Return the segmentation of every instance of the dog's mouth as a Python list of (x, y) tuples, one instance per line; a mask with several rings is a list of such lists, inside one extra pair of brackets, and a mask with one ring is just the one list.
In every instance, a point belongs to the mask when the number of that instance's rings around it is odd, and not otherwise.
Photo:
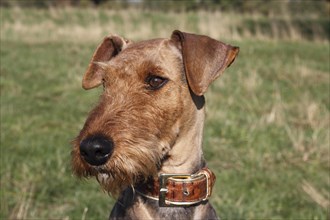
[(112, 195), (113, 187), (114, 187), (113, 183), (115, 180), (115, 174), (112, 172), (108, 170), (103, 167), (93, 167), (95, 171), (93, 175), (96, 179), (102, 188), (109, 193), (111, 193)]
[(113, 177), (114, 176), (112, 172), (107, 169), (103, 166), (93, 166), (92, 168), (94, 171), (92, 176), (94, 176), (101, 185), (104, 185), (110, 181)]
[(99, 173), (95, 176), (100, 185), (104, 185), (103, 186), (108, 184), (111, 179), (112, 178), (113, 178), (111, 174), (109, 173), (101, 173), (103, 172)]

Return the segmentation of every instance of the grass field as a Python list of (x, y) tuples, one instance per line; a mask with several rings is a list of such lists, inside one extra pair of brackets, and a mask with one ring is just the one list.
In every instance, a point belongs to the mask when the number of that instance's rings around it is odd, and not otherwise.
[[(284, 35), (273, 25), (273, 35), (244, 28), (245, 19), (259, 21), (259, 16), (250, 17), (228, 14), (199, 12), (184, 14), (130, 11), (98, 11), (94, 9), (56, 9), (42, 10), (13, 8), (9, 9), (1, 8), (1, 65), (1, 181), (1, 202), (0, 219), (106, 219), (113, 204), (114, 200), (101, 190), (96, 181), (81, 181), (73, 177), (70, 166), (70, 142), (79, 131), (89, 110), (96, 103), (101, 90), (85, 91), (81, 89), (81, 77), (96, 46), (107, 33), (116, 33), (136, 41), (153, 37), (169, 37), (172, 30), (177, 29), (206, 34), (240, 47), (241, 51), (233, 66), (218, 80), (213, 84), (206, 95), (207, 105), (207, 118), (204, 137), (204, 150), (209, 166), (217, 175), (215, 190), (211, 200), (222, 219), (329, 219), (330, 195), (330, 151), (329, 147), (330, 117), (329, 35), (319, 28), (305, 39), (304, 32), (291, 25)], [(323, 27), (324, 20), (320, 23), (314, 22), (312, 27)], [(327, 26), (330, 20), (325, 20)]]

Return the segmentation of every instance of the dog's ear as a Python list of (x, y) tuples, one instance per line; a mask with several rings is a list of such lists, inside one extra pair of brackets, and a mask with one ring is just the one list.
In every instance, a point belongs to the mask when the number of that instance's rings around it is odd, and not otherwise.
[(126, 45), (130, 43), (130, 41), (124, 39), (118, 36), (112, 35), (113, 36), (108, 36), (104, 38), (103, 42), (99, 45), (94, 53), (92, 58), (86, 71), (84, 75), (82, 83), (82, 87), (87, 90), (87, 89), (91, 89), (96, 87), (102, 84), (104, 73), (104, 69), (106, 66), (106, 62), (108, 61), (118, 54), (122, 50), (126, 47)]
[(235, 47), (223, 43), (206, 36), (186, 33), (177, 30), (172, 33), (171, 39), (179, 49), (182, 53), (182, 57), (186, 75), (189, 85), (194, 94), (199, 96), (203, 95), (206, 91), (210, 83), (212, 82), (223, 73), (224, 70), (233, 62), (239, 51), (239, 47)]

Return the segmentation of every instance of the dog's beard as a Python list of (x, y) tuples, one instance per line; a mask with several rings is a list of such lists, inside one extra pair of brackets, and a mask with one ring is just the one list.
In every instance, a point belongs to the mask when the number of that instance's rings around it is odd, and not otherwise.
[(75, 175), (82, 177), (87, 177), (95, 176), (98, 181), (104, 190), (116, 198), (125, 188), (135, 186), (136, 183), (140, 183), (148, 180), (148, 178), (156, 176), (159, 168), (160, 160), (158, 154), (154, 151), (149, 149), (136, 147), (125, 147), (125, 150), (122, 152), (114, 152), (114, 153), (106, 164), (102, 166), (97, 167), (91, 166), (85, 163), (80, 161), (73, 164)]

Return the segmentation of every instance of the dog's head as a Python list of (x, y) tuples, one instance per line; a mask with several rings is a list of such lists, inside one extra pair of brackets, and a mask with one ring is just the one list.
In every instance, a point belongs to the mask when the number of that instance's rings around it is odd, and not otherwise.
[(211, 82), (215, 80), (234, 60), (238, 53), (239, 49), (205, 36), (174, 31), (170, 39), (157, 39), (134, 43), (114, 35), (106, 37), (96, 50), (83, 78), (83, 88), (90, 89), (103, 85), (104, 91), (100, 98), (100, 102), (90, 113), (81, 132), (73, 143), (72, 158), (73, 170), (79, 176), (96, 176), (108, 192), (116, 194), (127, 187), (157, 174), (163, 162), (171, 157), (170, 152), (177, 139), (183, 136), (195, 122), (197, 117), (195, 113), (203, 108), (204, 102), (203, 96)]

